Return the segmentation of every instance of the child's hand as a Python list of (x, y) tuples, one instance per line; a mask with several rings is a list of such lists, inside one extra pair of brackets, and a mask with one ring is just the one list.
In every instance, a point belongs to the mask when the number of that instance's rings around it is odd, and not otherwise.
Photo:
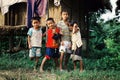
[(56, 34), (56, 30), (54, 29), (52, 29), (53, 31), (52, 30), (53, 34)]
[(32, 48), (31, 44), (30, 46), (29, 44), (29, 49)]
[(64, 42), (62, 40), (61, 45), (64, 46)]
[(59, 35), (63, 35), (63, 30), (61, 28), (59, 33), (61, 34)]
[(72, 47), (72, 45), (69, 45), (68, 48), (71, 49)]
[(77, 24), (74, 24), (73, 27), (73, 33), (76, 33), (79, 29), (79, 28)]
[(72, 46), (69, 46), (69, 49), (72, 49)]

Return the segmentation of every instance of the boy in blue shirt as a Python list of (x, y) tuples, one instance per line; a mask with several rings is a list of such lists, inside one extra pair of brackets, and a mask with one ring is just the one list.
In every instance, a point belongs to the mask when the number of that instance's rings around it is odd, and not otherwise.
[(31, 60), (35, 59), (35, 63), (34, 70), (36, 70), (40, 56), (41, 56), (41, 52), (42, 42), (42, 31), (40, 27), (40, 17), (33, 17), (31, 21), (32, 23), (33, 28), (32, 26), (28, 31), (27, 36), (28, 34), (28, 42), (29, 52), (29, 56)]

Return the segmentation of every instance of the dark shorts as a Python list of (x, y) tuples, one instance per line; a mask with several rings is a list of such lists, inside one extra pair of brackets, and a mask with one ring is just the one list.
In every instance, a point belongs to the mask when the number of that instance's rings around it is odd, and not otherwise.
[(46, 53), (45, 57), (48, 59), (53, 58), (59, 58), (59, 49), (57, 48), (46, 48)]
[(80, 56), (82, 55), (82, 47), (77, 48), (74, 52), (73, 50), (73, 54)]

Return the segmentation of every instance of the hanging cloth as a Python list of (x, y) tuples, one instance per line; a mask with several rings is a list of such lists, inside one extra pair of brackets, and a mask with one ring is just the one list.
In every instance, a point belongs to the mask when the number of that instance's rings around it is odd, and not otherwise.
[(0, 8), (2, 5), (2, 0), (0, 0)]
[(62, 0), (54, 0), (54, 4), (55, 6), (59, 6), (60, 5), (60, 1)]
[(16, 3), (25, 2), (27, 1), (25, 0), (0, 0), (0, 4), (2, 15), (3, 15), (9, 11), (9, 7), (14, 4)]
[(28, 0), (27, 3), (27, 27), (30, 28), (31, 26), (31, 18), (37, 16), (41, 17), (45, 15), (47, 4), (47, 0)]

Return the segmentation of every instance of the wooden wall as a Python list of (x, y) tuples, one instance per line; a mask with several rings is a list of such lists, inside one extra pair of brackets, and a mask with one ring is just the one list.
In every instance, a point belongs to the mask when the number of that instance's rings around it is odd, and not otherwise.
[(49, 6), (48, 4), (49, 10), (47, 10), (46, 15), (42, 17), (41, 24), (42, 26), (46, 26), (46, 19), (49, 17), (55, 18), (54, 19), (56, 23), (61, 20), (61, 6), (56, 7), (54, 4), (53, 0), (49, 0)]
[(50, 1), (49, 4), (49, 17), (53, 17), (56, 23), (59, 21), (60, 21), (61, 17), (61, 6), (56, 7), (53, 3), (53, 1)]
[(5, 25), (15, 26), (18, 25), (25, 25), (26, 23), (26, 13), (27, 7), (26, 3), (22, 2), (24, 3), (18, 3), (13, 5), (9, 7), (9, 12), (5, 14)]
[(3, 16), (0, 9), (0, 26), (3, 26), (4, 24), (4, 14)]
[[(49, 15), (48, 13), (44, 16), (42, 17), (41, 24), (42, 26), (46, 26), (46, 19), (49, 17), (53, 17), (56, 23), (59, 21), (60, 21), (61, 17), (61, 11), (65, 9), (66, 10), (69, 12), (70, 20), (71, 21), (75, 20), (76, 21), (78, 22), (81, 30), (82, 35), (85, 36), (86, 36), (87, 25), (86, 23), (88, 22), (85, 22), (85, 15), (86, 17), (85, 11), (84, 0), (61, 0), (61, 6), (56, 7), (54, 4), (53, 0), (49, 0)], [(26, 21), (27, 15), (26, 17), (27, 9), (27, 4), (23, 2), (24, 3), (18, 3), (11, 6), (10, 5), (9, 11), (8, 13), (3, 16), (3, 14), (2, 16), (0, 11), (0, 22), (1, 20), (0, 25), (4, 26), (3, 25), (17, 26), (15, 25), (26, 25)]]
[[(74, 20), (78, 21), (81, 26), (84, 25), (84, 12), (83, 8), (84, 9), (82, 5), (81, 4), (83, 0), (62, 0), (61, 2), (61, 6), (57, 7), (55, 6), (53, 0), (49, 0), (49, 14), (46, 14), (46, 15), (42, 17), (42, 21), (41, 22), (42, 26), (45, 26), (45, 21), (49, 15), (49, 17), (53, 17), (55, 19), (56, 23), (61, 19), (61, 11), (65, 9), (68, 10), (70, 16), (70, 20)], [(27, 4), (25, 3), (18, 3), (16, 4), (15, 4), (11, 6), (10, 5), (9, 12), (5, 15), (3, 17), (3, 14), (2, 16), (0, 11), (0, 20), (2, 21), (0, 24), (1, 25), (25, 25), (26, 23), (26, 12), (27, 14), (26, 10), (27, 11), (26, 7), (27, 9)]]

